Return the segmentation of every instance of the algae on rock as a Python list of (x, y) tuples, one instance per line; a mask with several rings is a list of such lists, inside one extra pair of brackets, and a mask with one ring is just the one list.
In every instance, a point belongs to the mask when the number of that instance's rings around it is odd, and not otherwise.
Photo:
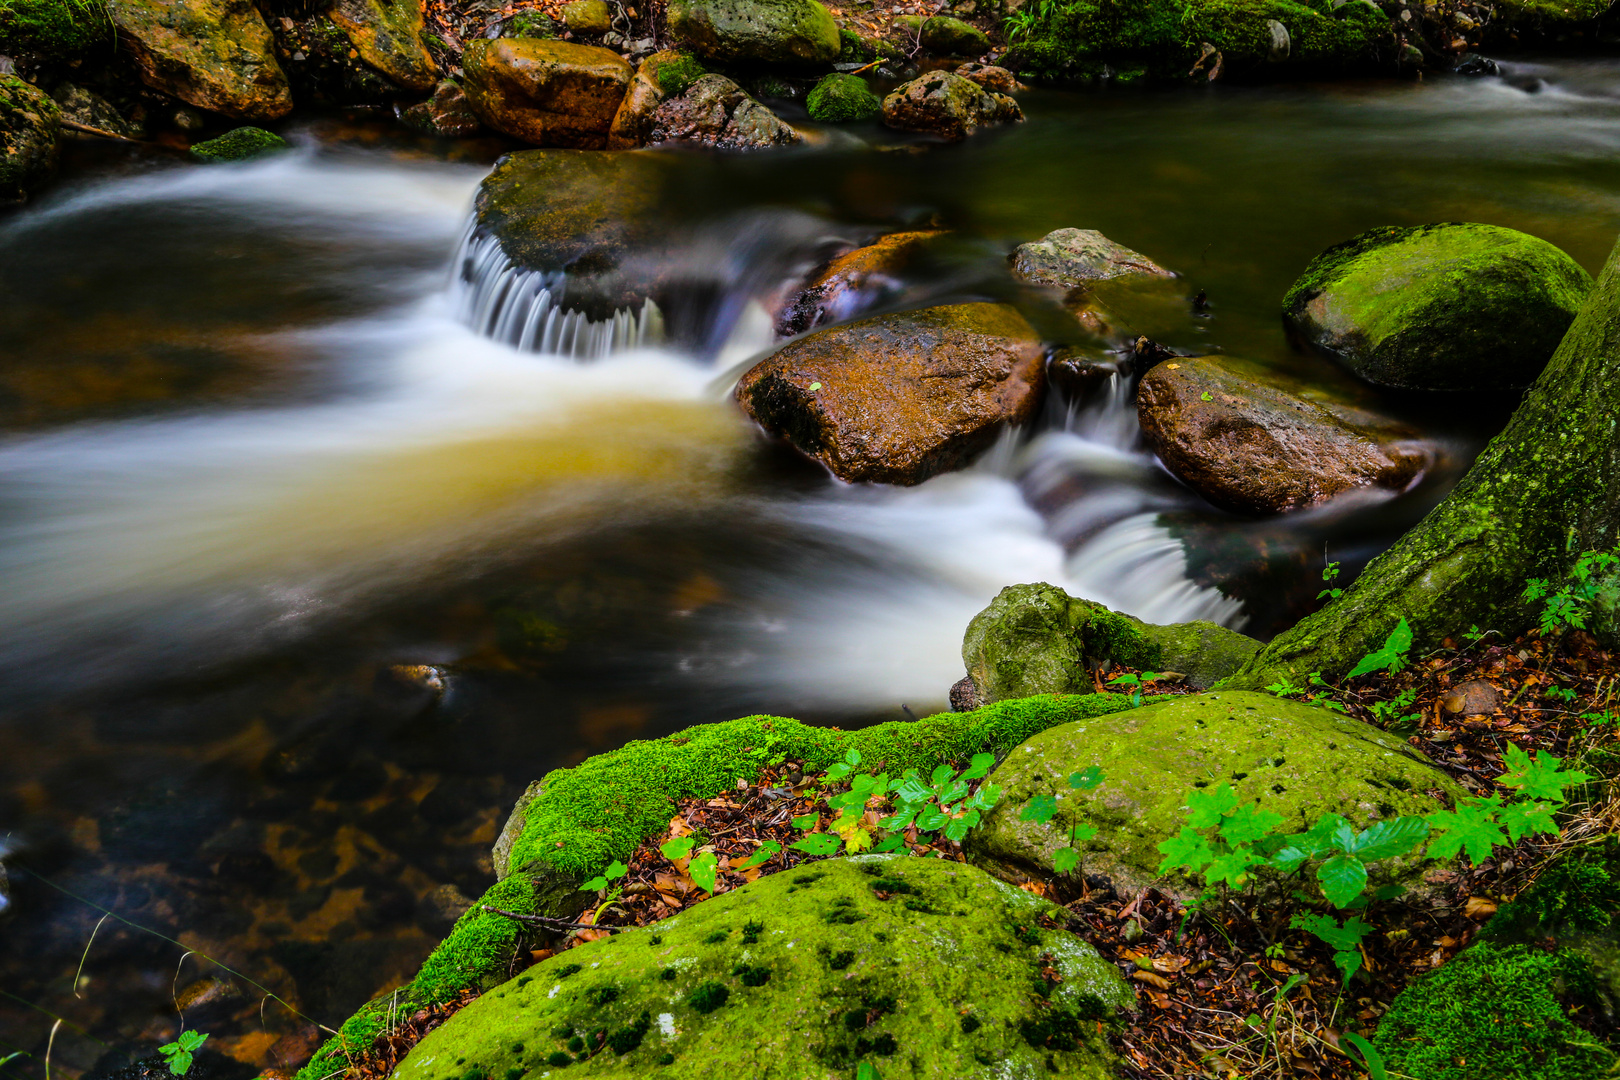
[[(1103, 1025), (1134, 1006), (1134, 996), (1112, 965), (1068, 931), (1041, 927), (1038, 916), (1064, 917), (1061, 908), (996, 881), (978, 869), (943, 860), (891, 855), (832, 859), (773, 874), (652, 925), (577, 947), (541, 963), (470, 1005), (422, 1040), (396, 1070), (398, 1080), (459, 1080), (472, 1069), (487, 1077), (515, 1076), (569, 1064), (581, 1076), (645, 1077), (663, 1063), (687, 1076), (718, 1076), (742, 1066), (747, 1074), (843, 1078), (864, 1060), (892, 1073), (970, 1078), (1057, 1074), (1089, 1080), (1111, 1077)], [(1047, 965), (1061, 976), (1056, 983), (1042, 977)]]
[(24, 200), (31, 191), (50, 177), (55, 170), (59, 154), (60, 108), (47, 93), (14, 75), (0, 75), (0, 204)]

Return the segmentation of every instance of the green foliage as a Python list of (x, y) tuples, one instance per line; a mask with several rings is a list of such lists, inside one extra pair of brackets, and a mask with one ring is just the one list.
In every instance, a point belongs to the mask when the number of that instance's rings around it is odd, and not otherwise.
[(1340, 564), (1335, 561), (1327, 564), (1322, 573), (1322, 580), (1326, 587), (1317, 594), (1317, 599), (1327, 598), (1335, 600), (1342, 596), (1344, 590), (1335, 586), (1335, 582), (1340, 573)]
[(1363, 657), (1346, 675), (1346, 679), (1381, 671), (1397, 674), (1407, 665), (1406, 655), (1412, 646), (1413, 633), (1405, 618), (1402, 617), (1381, 648)]
[(1503, 755), (1507, 769), (1497, 783), (1516, 794), (1507, 798), (1500, 794), (1461, 800), (1456, 808), (1427, 815), (1427, 819), (1440, 835), (1429, 845), (1429, 855), (1449, 859), (1464, 851), (1476, 866), (1485, 860), (1496, 847), (1518, 842), (1523, 836), (1538, 833), (1552, 834), (1558, 831), (1554, 815), (1565, 802), (1565, 789), (1591, 780), (1589, 773), (1562, 769), (1562, 759), (1538, 750), (1534, 759), (1516, 745), (1509, 743)]
[[(1388, 1072), (1382, 1056), (1368, 1040), (1353, 1032), (1345, 1032), (1343, 1037), (1357, 1052), (1362, 1059), (1359, 1063), (1371, 1080), (1388, 1080)], [(1354, 1063), (1356, 1056), (1346, 1053)]]
[(626, 875), (628, 868), (624, 863), (615, 860), (599, 875), (583, 883), (580, 887), (582, 891), (596, 892), (606, 889), (609, 883)]
[(1160, 675), (1151, 671), (1143, 671), (1140, 675), (1128, 673), (1117, 675), (1109, 680), (1109, 686), (1127, 687), (1131, 688), (1130, 700), (1133, 708), (1141, 706), (1142, 698), (1142, 692), (1146, 685), (1158, 679)]
[(172, 1075), (177, 1076), (184, 1076), (192, 1066), (194, 1054), (207, 1039), (208, 1035), (194, 1031), (181, 1031), (176, 1041), (159, 1047), (158, 1051), (164, 1058)]
[[(1080, 864), (1080, 845), (1094, 838), (1098, 831), (1096, 825), (1080, 824), (1077, 809), (1071, 820), (1068, 844), (1054, 851), (1053, 868), (1059, 874), (1073, 872)], [(1058, 797), (1044, 793), (1035, 796), (1026, 804), (1018, 820), (1042, 824), (1048, 823), (1056, 814), (1058, 809)], [(1073, 791), (1090, 791), (1101, 785), (1107, 777), (1098, 765), (1092, 765), (1067, 777), (1067, 786)]]
[(0, 53), (11, 55), (33, 53), (55, 61), (89, 58), (96, 55), (111, 56), (114, 45), (113, 28), (103, 0), (0, 0)]
[(1545, 636), (1561, 633), (1569, 629), (1586, 629), (1595, 603), (1612, 610), (1620, 600), (1620, 576), (1613, 573), (1620, 564), (1620, 555), (1608, 552), (1586, 551), (1579, 556), (1567, 580), (1555, 589), (1552, 583), (1545, 579), (1528, 579), (1522, 598), (1530, 602), (1543, 601), (1539, 620), (1541, 632)]
[(1416, 701), (1417, 688), (1412, 687), (1398, 693), (1390, 699), (1371, 702), (1368, 706), (1374, 718), (1381, 726), (1390, 727), (1410, 726), (1416, 724), (1420, 718), (1420, 713), (1408, 711)]
[(1612, 835), (1595, 844), (1587, 845), (1563, 857), (1546, 869), (1529, 889), (1501, 908), (1484, 930), (1487, 936), (1508, 940), (1539, 941), (1567, 933), (1605, 933), (1613, 926), (1620, 904), (1620, 836)]
[(1291, 927), (1310, 932), (1334, 950), (1334, 964), (1342, 971), (1342, 984), (1347, 985), (1364, 960), (1359, 946), (1367, 935), (1373, 931), (1374, 927), (1354, 915), (1343, 922), (1329, 916), (1311, 913), (1294, 915), (1290, 922)]
[[(959, 842), (1001, 798), (998, 786), (986, 783), (973, 790), (971, 781), (982, 780), (994, 763), (995, 755), (987, 753), (974, 754), (967, 769), (959, 773), (949, 765), (938, 765), (926, 782), (915, 769), (908, 769), (900, 778), (853, 772), (863, 763), (860, 752), (851, 748), (843, 760), (828, 767), (821, 781), (824, 785), (848, 785), (828, 798), (829, 807), (837, 812), (829, 833), (813, 832), (789, 846), (812, 855), (834, 855), (842, 848), (854, 853), (872, 847), (876, 839), (863, 823), (870, 803), (889, 804), (890, 815), (877, 821), (878, 829), (884, 837), (874, 850), (893, 851), (903, 845), (906, 829), (915, 828), (919, 834), (938, 833), (946, 839)], [(810, 814), (792, 819), (796, 829), (815, 829), (820, 823), (819, 815)]]

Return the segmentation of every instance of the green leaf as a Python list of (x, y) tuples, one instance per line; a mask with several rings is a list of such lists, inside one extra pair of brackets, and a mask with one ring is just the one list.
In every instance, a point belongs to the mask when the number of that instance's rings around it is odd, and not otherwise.
[(202, 1046), (209, 1036), (196, 1030), (188, 1030), (181, 1033), (177, 1040), (182, 1050), (189, 1052), (193, 1052)]
[(1077, 844), (1089, 841), (1098, 835), (1099, 829), (1096, 825), (1083, 824), (1075, 826), (1071, 832), (1071, 839), (1073, 843)]
[(902, 831), (913, 823), (917, 814), (917, 810), (913, 809), (902, 813), (898, 813), (887, 818), (880, 819), (878, 823), (879, 827), (887, 831), (896, 832)]
[(1380, 821), (1358, 835), (1354, 841), (1353, 851), (1364, 863), (1401, 856), (1412, 851), (1428, 837), (1430, 825), (1422, 817), (1402, 816), (1391, 820)]
[(1218, 854), (1204, 872), (1206, 882), (1211, 884), (1221, 882), (1233, 888), (1240, 888), (1246, 884), (1250, 877), (1249, 870), (1266, 861), (1245, 844), (1234, 850)]
[(1184, 867), (1195, 873), (1199, 872), (1216, 857), (1209, 841), (1199, 832), (1189, 826), (1183, 826), (1177, 836), (1158, 843), (1157, 848), (1165, 857), (1158, 870), (1160, 876), (1177, 867)]
[(1275, 812), (1261, 809), (1253, 803), (1238, 807), (1221, 820), (1218, 831), (1221, 837), (1232, 845), (1252, 843), (1272, 833), (1285, 822), (1285, 817)]
[(930, 777), (929, 784), (932, 788), (937, 788), (954, 777), (954, 771), (949, 765), (943, 764), (935, 768)]
[(628, 870), (628, 866), (616, 860), (609, 864), (611, 865), (603, 872), (603, 876), (610, 881), (616, 880), (625, 876)]
[(1507, 769), (1497, 782), (1503, 786), (1516, 789), (1521, 796), (1562, 802), (1564, 788), (1588, 782), (1593, 778), (1587, 773), (1576, 771), (1565, 772), (1561, 770), (1562, 760), (1539, 749), (1533, 762), (1522, 748), (1509, 743), (1504, 754)]
[(899, 833), (893, 833), (873, 848), (873, 852), (884, 853), (898, 850), (904, 845), (904, 836)]
[(847, 750), (844, 760), (850, 767), (855, 767), (861, 765), (862, 757), (858, 750), (853, 747)]
[(1042, 824), (1049, 822), (1056, 813), (1058, 806), (1055, 796), (1043, 793), (1035, 796), (1025, 805), (1019, 817), (1020, 821)]
[(952, 803), (967, 795), (969, 788), (969, 783), (960, 779), (955, 779), (942, 786), (937, 793), (938, 801), (942, 804)]
[(1528, 802), (1514, 802), (1505, 806), (1499, 811), (1498, 818), (1507, 830), (1510, 840), (1516, 842), (1528, 834), (1557, 834), (1559, 830), (1554, 815), (1558, 804), (1547, 801)]
[(919, 812), (916, 819), (916, 825), (919, 830), (925, 832), (934, 832), (944, 827), (951, 818), (942, 811), (933, 807), (928, 807)]
[(1477, 866), (1489, 857), (1494, 847), (1507, 844), (1505, 835), (1495, 819), (1498, 803), (1494, 799), (1469, 799), (1452, 811), (1440, 811), (1426, 816), (1426, 820), (1441, 834), (1429, 842), (1428, 853), (1432, 858), (1449, 859), (1465, 849), (1473, 865)]
[(813, 829), (818, 823), (821, 816), (817, 813), (813, 812), (808, 814), (796, 817), (791, 820), (793, 827), (800, 830)]
[(812, 833), (789, 845), (792, 848), (816, 856), (826, 856), (834, 854), (839, 850), (842, 842), (837, 836), (825, 833)]
[(1328, 901), (1338, 908), (1343, 908), (1363, 892), (1367, 882), (1367, 870), (1362, 861), (1354, 855), (1340, 853), (1325, 861), (1317, 870), (1316, 876)]
[(868, 1063), (862, 1063), (857, 1066), (856, 1080), (881, 1080), (881, 1077), (876, 1066)]
[(1002, 795), (1002, 790), (1001, 786), (988, 782), (981, 785), (967, 805), (983, 810), (990, 810), (999, 803)]
[(193, 1054), (183, 1050), (173, 1054), (168, 1061), (170, 1072), (176, 1076), (183, 1076), (188, 1072), (193, 1062)]
[(749, 858), (740, 863), (733, 865), (732, 870), (746, 870), (762, 865), (782, 850), (782, 845), (775, 841), (768, 840), (763, 842)]
[(1403, 616), (1380, 650), (1364, 656), (1346, 676), (1347, 679), (1374, 672), (1387, 670), (1394, 674), (1405, 666), (1404, 656), (1411, 646), (1414, 634)]
[(716, 892), (716, 883), (718, 858), (714, 852), (708, 851), (699, 854), (692, 858), (688, 865), (688, 872), (692, 878), (703, 890), (712, 894)]
[(1068, 784), (1072, 789), (1081, 790), (1093, 790), (1105, 781), (1106, 775), (1100, 765), (1093, 765), (1072, 774), (1068, 778)]
[(902, 803), (911, 804), (925, 803), (931, 801), (933, 797), (933, 791), (917, 777), (912, 775), (902, 778), (896, 792)]
[(581, 884), (580, 891), (595, 892), (599, 892), (607, 887), (607, 879), (603, 876), (599, 875)]
[(1225, 815), (1236, 809), (1240, 805), (1237, 796), (1229, 783), (1224, 782), (1212, 790), (1192, 789), (1188, 795), (1188, 823), (1197, 829), (1217, 826)]
[(1056, 873), (1068, 873), (1072, 871), (1080, 864), (1080, 852), (1074, 848), (1065, 846), (1056, 850), (1053, 857), (1053, 868)]
[[(688, 836), (670, 840), (661, 845), (659, 850), (664, 857), (672, 861), (684, 858), (689, 855), (694, 845), (693, 837)], [(807, 826), (800, 826), (796, 819), (795, 826), (802, 828)]]
[(1345, 1032), (1341, 1038), (1350, 1043), (1361, 1055), (1363, 1068), (1371, 1080), (1388, 1080), (1388, 1073), (1382, 1057), (1373, 1045), (1366, 1039), (1352, 1032)]
[(945, 827), (944, 834), (950, 841), (959, 842), (966, 836), (972, 825), (965, 816), (951, 819)]
[(995, 755), (987, 753), (980, 753), (972, 756), (967, 770), (960, 777), (965, 780), (980, 779), (987, 775), (990, 769), (995, 764)]

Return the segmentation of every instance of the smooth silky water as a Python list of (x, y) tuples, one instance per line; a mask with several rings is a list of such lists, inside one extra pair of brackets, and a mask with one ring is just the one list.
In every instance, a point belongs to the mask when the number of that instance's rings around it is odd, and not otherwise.
[[(951, 260), (900, 288), (889, 306), (1005, 298), (1048, 320), (1046, 300), (1013, 286), (1004, 265), (1011, 246), (1063, 226), (1093, 227), (1181, 272), (1211, 307), (1170, 344), (1241, 354), (1327, 383), (1341, 375), (1290, 350), (1277, 321), (1282, 291), (1321, 248), (1374, 225), (1480, 220), (1545, 236), (1596, 272), (1620, 223), (1620, 65), (1516, 64), (1507, 79), (1154, 93), (1028, 94), (1029, 123), (946, 149), (864, 148), (880, 131), (835, 132), (816, 150), (718, 159), (688, 156), (667, 212), (688, 227), (669, 257), (696, 283), (688, 300), (590, 325), (549, 305), (559, 282), (513, 272), (467, 232), (479, 168), (315, 145), (261, 162), (212, 168), (137, 167), (75, 184), (0, 221), (0, 838), (11, 891), (0, 935), (0, 1053), (33, 1052), (7, 1070), (36, 1076), (56, 1017), (53, 1066), (71, 1074), (174, 1036), (173, 985), (219, 972), (186, 948), (224, 961), (327, 1025), (408, 977), (447, 926), (456, 891), (474, 898), (490, 880), (488, 849), (503, 814), (529, 779), (627, 740), (758, 711), (850, 726), (942, 709), (967, 621), (1005, 584), (1044, 579), (1158, 622), (1208, 617), (1264, 636), (1311, 607), (1324, 558), (1358, 567), (1441, 497), (1504, 412), (1480, 401), (1387, 401), (1446, 448), (1448, 464), (1404, 496), (1352, 499), (1282, 520), (1245, 521), (1215, 512), (1170, 479), (1141, 446), (1125, 382), (1079, 404), (1053, 396), (1040, 423), (1006, 437), (971, 468), (910, 489), (848, 488), (758, 436), (727, 398), (731, 380), (772, 343), (766, 307), (791, 278), (837, 244), (888, 229), (941, 225), (958, 233)], [(254, 995), (199, 1022), (218, 1049), (260, 1067), (295, 1020)], [(180, 944), (108, 920), (84, 950), (105, 909)]]

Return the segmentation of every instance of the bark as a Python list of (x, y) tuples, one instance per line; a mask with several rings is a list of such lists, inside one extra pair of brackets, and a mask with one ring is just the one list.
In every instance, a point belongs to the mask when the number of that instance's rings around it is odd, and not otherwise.
[(1336, 679), (1367, 653), (1376, 650), (1403, 615), (1415, 631), (1414, 653), (1474, 626), (1513, 635), (1535, 624), (1540, 607), (1521, 598), (1527, 578), (1562, 579), (1582, 551), (1614, 548), (1620, 515), (1620, 248), (1618, 243), (1566, 336), (1501, 433), (1493, 439), (1451, 494), (1367, 568), (1340, 598), (1275, 638), (1247, 667), (1221, 684), (1223, 688), (1261, 688), (1285, 676), (1300, 685), (1311, 671)]

